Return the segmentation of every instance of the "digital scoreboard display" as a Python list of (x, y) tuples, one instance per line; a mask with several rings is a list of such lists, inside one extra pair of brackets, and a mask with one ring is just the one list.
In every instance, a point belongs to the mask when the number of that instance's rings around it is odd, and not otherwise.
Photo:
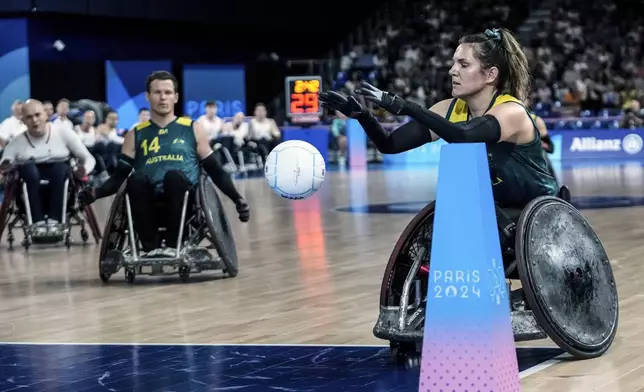
[(319, 102), (318, 93), (320, 92), (322, 84), (322, 78), (319, 76), (300, 76), (294, 77), (293, 76), (285, 78), (286, 103), (286, 115), (294, 123), (305, 123), (318, 122), (322, 114), (322, 108)]

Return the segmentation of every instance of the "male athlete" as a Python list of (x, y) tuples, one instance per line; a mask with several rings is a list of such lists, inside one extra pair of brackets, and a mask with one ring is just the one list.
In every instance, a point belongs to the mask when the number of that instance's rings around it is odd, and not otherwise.
[[(150, 104), (151, 119), (136, 126), (133, 131), (126, 133), (116, 169), (109, 179), (100, 187), (83, 191), (79, 197), (84, 203), (90, 203), (97, 199), (115, 194), (123, 183), (127, 179), (127, 192), (131, 202), (134, 225), (142, 245), (145, 256), (176, 257), (176, 247), (184, 196), (185, 192), (193, 189), (198, 183), (202, 167), (213, 181), (235, 204), (241, 221), (246, 222), (250, 217), (250, 207), (238, 192), (230, 176), (217, 161), (209, 144), (208, 136), (202, 125), (184, 117), (177, 117), (174, 113), (174, 107), (178, 100), (178, 84), (176, 79), (170, 72), (158, 71), (151, 74), (146, 80), (146, 97)], [(161, 248), (161, 241), (158, 228), (161, 224), (159, 217), (163, 217), (166, 228), (166, 248)], [(159, 212), (155, 206), (160, 201), (164, 210)]]

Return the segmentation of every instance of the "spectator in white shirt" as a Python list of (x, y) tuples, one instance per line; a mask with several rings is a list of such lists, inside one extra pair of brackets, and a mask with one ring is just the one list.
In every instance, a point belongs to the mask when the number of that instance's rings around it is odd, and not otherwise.
[(12, 115), (3, 121), (0, 125), (0, 148), (5, 146), (18, 135), (25, 131), (26, 127), (22, 120), (22, 111), (23, 101), (15, 101), (11, 107), (12, 111)]
[(68, 118), (69, 108), (70, 102), (65, 97), (58, 102), (56, 109), (56, 119), (52, 122), (59, 127), (64, 127), (70, 130), (73, 130), (73, 125), (72, 121)]
[(251, 146), (265, 159), (270, 152), (276, 145), (280, 143), (281, 137), (281, 133), (276, 123), (273, 119), (267, 117), (267, 107), (262, 103), (257, 103), (255, 107), (254, 116), (250, 121), (248, 127), (248, 139), (256, 144), (256, 146)]
[(215, 101), (207, 101), (205, 108), (205, 114), (201, 116), (196, 120), (202, 124), (204, 129), (208, 135), (211, 147), (216, 143), (222, 128), (223, 124), (223, 120), (217, 115), (218, 111), (217, 105)]
[[(42, 102), (35, 100), (28, 100), (23, 107), (22, 114), (27, 130), (18, 136), (6, 146), (2, 160), (2, 167), (17, 166), (20, 177), (25, 183), (27, 188), (32, 219), (36, 226), (36, 234), (47, 234), (47, 222), (45, 216), (49, 217), (49, 224), (55, 225), (62, 221), (64, 193), (64, 184), (71, 172), (69, 160), (70, 156), (74, 156), (79, 162), (79, 169), (75, 174), (78, 178), (82, 178), (93, 170), (95, 165), (95, 160), (73, 130), (63, 127), (58, 128), (52, 131), (53, 124), (48, 123)], [(49, 180), (48, 196), (41, 195), (41, 180)], [(44, 208), (43, 201), (47, 201), (48, 211)]]
[(88, 150), (96, 160), (96, 165), (94, 174), (98, 175), (99, 180), (104, 180), (109, 176), (106, 170), (105, 163), (101, 155), (97, 153), (96, 146), (96, 130), (94, 126), (96, 122), (96, 116), (93, 110), (89, 110), (83, 113), (83, 122), (80, 124), (75, 126), (74, 129), (79, 136), (81, 140)]
[(222, 125), (222, 127), (218, 142), (229, 151), (237, 164), (239, 164), (237, 151), (241, 150), (245, 143), (245, 141), (248, 136), (248, 125), (245, 121), (245, 115), (241, 112), (237, 112), (234, 116), (231, 122), (227, 122)]
[(118, 123), (118, 113), (110, 108), (106, 113), (105, 122), (96, 128), (96, 143), (94, 147), (97, 154), (103, 158), (106, 168), (109, 173), (116, 167), (117, 161), (117, 156), (121, 149), (124, 139), (123, 137), (118, 135), (116, 127)]

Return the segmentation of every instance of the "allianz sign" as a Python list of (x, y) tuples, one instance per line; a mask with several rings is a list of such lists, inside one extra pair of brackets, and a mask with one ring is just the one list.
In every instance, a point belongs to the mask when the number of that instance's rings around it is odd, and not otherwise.
[(637, 134), (632, 133), (627, 135), (622, 139), (599, 139), (595, 137), (574, 137), (571, 144), (570, 149), (571, 152), (598, 152), (623, 151), (629, 154), (637, 154), (644, 148), (644, 142), (642, 137)]

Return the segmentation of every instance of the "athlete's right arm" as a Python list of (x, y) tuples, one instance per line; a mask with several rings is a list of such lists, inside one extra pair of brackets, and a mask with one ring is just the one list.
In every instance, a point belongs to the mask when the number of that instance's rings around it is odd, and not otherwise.
[(122, 146), (121, 153), (118, 158), (117, 165), (111, 176), (100, 186), (94, 190), (94, 199), (98, 199), (116, 194), (121, 186), (127, 179), (132, 171), (135, 155), (135, 132), (137, 132), (136, 127), (135, 129), (126, 133)]
[[(391, 131), (385, 130), (371, 113), (365, 110), (359, 115), (357, 119), (369, 137), (374, 143), (379, 152), (386, 154), (395, 154), (408, 151), (439, 139), (437, 135), (425, 126), (414, 120), (411, 121)], [(452, 100), (448, 99), (439, 102), (432, 106), (429, 110), (445, 117)]]

